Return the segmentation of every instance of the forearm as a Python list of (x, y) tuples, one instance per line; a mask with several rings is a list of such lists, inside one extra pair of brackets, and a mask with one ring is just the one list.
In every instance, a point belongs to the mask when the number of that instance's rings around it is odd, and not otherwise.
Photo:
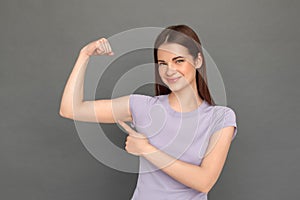
[(175, 159), (175, 158), (161, 151), (152, 145), (148, 145), (146, 152), (142, 156), (152, 163), (164, 172), (170, 176), (183, 184), (200, 192), (208, 193), (208, 186), (209, 178), (204, 168), (200, 167), (202, 166), (195, 165)]
[(74, 115), (77, 109), (82, 105), (83, 101), (84, 93), (83, 94), (84, 88), (83, 90), (84, 84), (84, 79), (87, 65), (90, 57), (83, 53), (80, 53), (65, 86), (64, 91), (62, 97), (60, 108), (60, 114), (63, 115)]

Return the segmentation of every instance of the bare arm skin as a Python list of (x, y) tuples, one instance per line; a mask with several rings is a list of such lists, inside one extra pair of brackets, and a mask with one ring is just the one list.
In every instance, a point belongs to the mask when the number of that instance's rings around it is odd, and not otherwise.
[(214, 137), (218, 137), (218, 140), (214, 147), (206, 157), (202, 161), (200, 166), (177, 160), (164, 152), (158, 149), (152, 145), (146, 145), (144, 152), (142, 156), (158, 167), (167, 174), (183, 184), (196, 190), (204, 193), (208, 193), (214, 185), (218, 179), (220, 175), (226, 160), (229, 150), (231, 142), (232, 137), (234, 132), (234, 127), (230, 126), (231, 127), (226, 127), (217, 132)]
[(83, 101), (84, 87), (84, 79), (86, 71), (90, 56), (99, 55), (113, 55), (110, 45), (105, 37), (100, 39), (92, 42), (82, 48), (80, 52), (76, 62), (65, 86), (60, 106), (59, 114), (63, 117), (75, 120), (90, 122), (107, 123), (114, 123), (118, 120), (128, 121), (132, 121), (131, 113), (129, 107), (129, 95), (113, 99), (104, 99), (92, 101)]
[(124, 122), (120, 121), (119, 124), (127, 131), (129, 135), (127, 138), (125, 147), (126, 151), (134, 155), (141, 156), (145, 158), (164, 172), (176, 180), (187, 186), (196, 190), (200, 192), (207, 193), (209, 192), (216, 182), (220, 175), (226, 160), (230, 147), (232, 139), (234, 132), (234, 126), (225, 127), (221, 129), (216, 132), (211, 136), (214, 141), (214, 146), (210, 148), (210, 152), (203, 157), (201, 164), (197, 165), (180, 160), (168, 154), (151, 144), (148, 140), (146, 136), (142, 133), (137, 132)]

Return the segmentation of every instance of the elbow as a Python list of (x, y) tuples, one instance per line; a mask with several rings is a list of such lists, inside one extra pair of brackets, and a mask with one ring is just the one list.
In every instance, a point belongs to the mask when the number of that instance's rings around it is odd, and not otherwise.
[[(204, 180), (203, 178), (205, 177), (200, 178), (202, 179), (201, 183), (203, 184), (199, 184), (197, 186), (199, 187), (195, 188), (196, 190), (202, 193), (207, 193), (205, 194), (209, 193), (209, 192), (212, 188), (214, 184), (214, 182), (208, 177), (207, 176)], [(197, 182), (199, 183), (199, 181)]]
[(59, 110), (59, 115), (62, 117), (66, 117), (62, 111), (63, 110)]
[(208, 193), (211, 189), (212, 188), (207, 186), (203, 186), (199, 188), (197, 188), (197, 191), (201, 192), (199, 193), (204, 193), (208, 194)]
[(211, 187), (205, 186), (207, 187), (201, 188), (201, 191), (200, 192), (208, 194), (212, 187)]
[(208, 179), (202, 188), (200, 188), (201, 192), (206, 193), (206, 194), (209, 193), (209, 192), (212, 188), (213, 187), (215, 182), (211, 181), (208, 181)]
[(68, 114), (68, 112), (61, 111), (63, 110), (61, 108), (59, 111), (59, 115), (62, 117), (66, 118), (70, 118), (71, 120), (72, 116)]
[(59, 112), (58, 114), (62, 117), (66, 118), (70, 118), (71, 120), (72, 116), (71, 114), (73, 113), (72, 109), (68, 106), (66, 105), (68, 104), (61, 103), (59, 108)]
[(59, 114), (61, 117), (65, 117), (62, 111), (63, 110), (59, 110)]

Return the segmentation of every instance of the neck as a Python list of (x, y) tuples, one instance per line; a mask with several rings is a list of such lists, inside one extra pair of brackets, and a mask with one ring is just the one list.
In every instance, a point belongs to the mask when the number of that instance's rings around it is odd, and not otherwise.
[(178, 91), (172, 91), (169, 95), (169, 102), (173, 109), (178, 111), (181, 112), (188, 112), (197, 109), (203, 101), (199, 96), (196, 87), (190, 88), (192, 87), (187, 87), (182, 90)]

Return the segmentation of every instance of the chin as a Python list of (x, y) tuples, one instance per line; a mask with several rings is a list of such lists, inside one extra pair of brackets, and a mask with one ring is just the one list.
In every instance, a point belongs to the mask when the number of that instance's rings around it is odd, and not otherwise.
[(173, 92), (177, 92), (183, 89), (183, 87), (181, 86), (171, 86), (167, 85), (169, 89)]

